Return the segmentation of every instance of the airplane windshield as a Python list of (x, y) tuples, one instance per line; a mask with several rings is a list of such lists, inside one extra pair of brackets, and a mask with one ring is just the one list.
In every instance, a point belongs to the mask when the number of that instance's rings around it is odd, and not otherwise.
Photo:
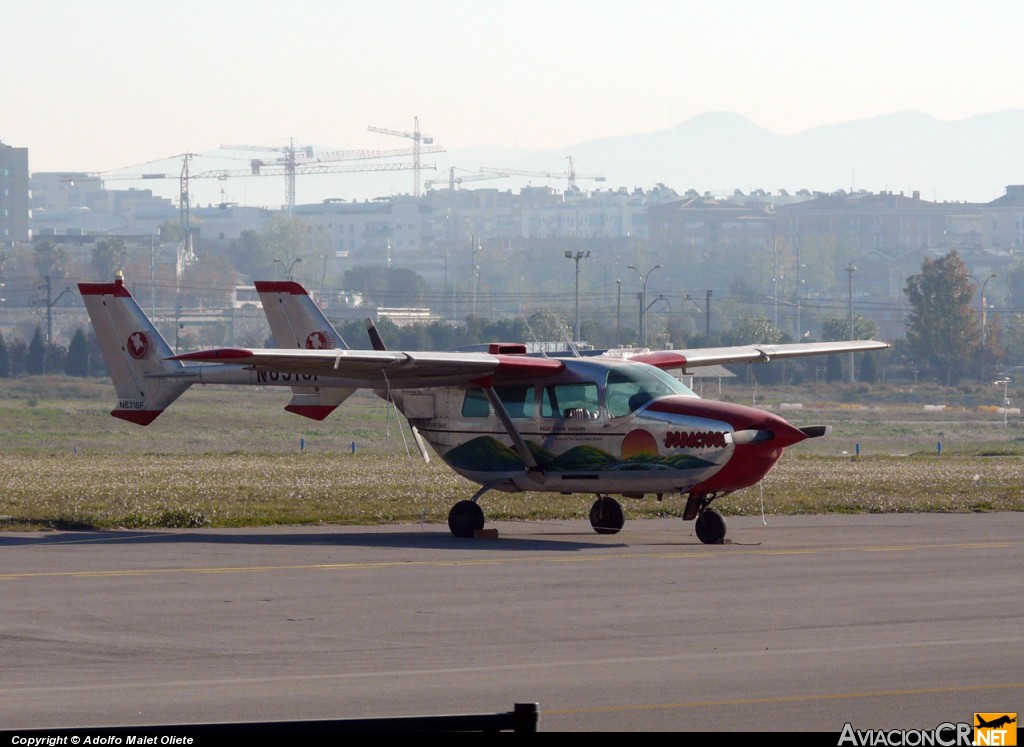
[(606, 380), (606, 407), (610, 417), (622, 417), (635, 411), (652, 399), (670, 394), (694, 397), (698, 396), (684, 384), (664, 371), (651, 366), (631, 364), (611, 368), (608, 372)]

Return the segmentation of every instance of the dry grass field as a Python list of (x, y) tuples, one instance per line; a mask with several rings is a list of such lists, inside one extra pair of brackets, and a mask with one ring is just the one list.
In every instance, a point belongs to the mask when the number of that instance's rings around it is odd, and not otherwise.
[[(194, 388), (149, 427), (138, 427), (108, 416), (115, 398), (110, 382), (46, 377), (0, 381), (0, 529), (233, 526), (291, 523), (341, 523), (444, 522), (451, 505), (477, 489), (435, 459), (426, 465), (384, 401), (360, 392), (320, 424), (285, 413), (286, 389)], [(792, 447), (762, 485), (736, 493), (715, 504), (726, 515), (764, 511), (777, 514), (841, 512), (1024, 511), (1024, 423), (1018, 415), (1004, 425), (1003, 415), (976, 405), (988, 393), (936, 389), (915, 391), (829, 387), (755, 391), (734, 384), (716, 397), (772, 409), (796, 424), (833, 424), (832, 435)], [(490, 519), (585, 518), (593, 497), (491, 493), (482, 502)], [(625, 502), (628, 517), (681, 514), (682, 501), (669, 497)], [(923, 404), (946, 405), (945, 410), (925, 409)]]

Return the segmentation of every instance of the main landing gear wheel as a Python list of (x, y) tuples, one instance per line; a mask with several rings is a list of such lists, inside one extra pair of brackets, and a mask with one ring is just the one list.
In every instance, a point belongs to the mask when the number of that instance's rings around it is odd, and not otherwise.
[(702, 543), (709, 544), (722, 544), (727, 530), (725, 519), (716, 511), (709, 509), (705, 509), (698, 514), (695, 521), (695, 529), (697, 537)]
[(470, 538), (474, 536), (475, 531), (483, 528), (485, 523), (484, 513), (478, 504), (470, 500), (463, 500), (455, 504), (450, 511), (448, 517), (448, 523), (451, 534), (456, 537)]
[(610, 497), (599, 497), (591, 507), (589, 515), (590, 523), (597, 534), (616, 534), (622, 529), (625, 519), (622, 507), (617, 500)]

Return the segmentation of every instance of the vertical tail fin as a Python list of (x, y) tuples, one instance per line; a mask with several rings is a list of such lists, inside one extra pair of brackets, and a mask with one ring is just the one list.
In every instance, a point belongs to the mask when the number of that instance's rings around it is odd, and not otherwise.
[(141, 425), (148, 425), (188, 388), (191, 381), (178, 375), (185, 375), (185, 366), (179, 361), (166, 360), (174, 354), (168, 344), (136, 302), (119, 277), (112, 283), (79, 283), (79, 289), (94, 328), (118, 397), (118, 404), (110, 415)]
[[(291, 281), (254, 281), (266, 317), (277, 346), (281, 348), (320, 349), (349, 349), (346, 343), (301, 284)], [(356, 390), (336, 387), (292, 386), (293, 397), (286, 407), (286, 411), (317, 420), (323, 420), (342, 402)]]
[(322, 349), (348, 349), (348, 346), (301, 284), (291, 281), (254, 281), (277, 348)]

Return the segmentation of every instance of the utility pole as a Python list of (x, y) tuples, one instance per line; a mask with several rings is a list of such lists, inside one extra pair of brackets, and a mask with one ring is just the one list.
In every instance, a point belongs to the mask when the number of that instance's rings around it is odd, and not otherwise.
[(622, 346), (621, 345), (621, 279), (616, 279), (616, 335), (615, 337), (616, 347)]
[(706, 322), (705, 327), (705, 346), (710, 345), (711, 308), (712, 289), (706, 290), (705, 319)]
[(477, 255), (481, 248), (480, 240), (475, 235), (471, 239), (472, 283), (472, 313), (475, 318), (477, 315), (478, 285), (479, 283), (479, 268)]
[[(853, 274), (857, 269), (851, 262), (846, 269), (848, 276), (848, 339), (853, 341), (854, 337), (853, 315), (852, 308), (852, 282)], [(849, 363), (847, 375), (847, 382), (852, 384), (855, 380), (854, 369), (854, 354), (852, 351), (849, 355)]]
[(574, 253), (570, 250), (565, 250), (564, 257), (574, 260), (575, 264), (575, 341), (579, 343), (581, 339), (580, 332), (580, 323), (579, 284), (580, 261), (591, 256), (591, 250), (585, 251), (579, 250)]
[(66, 287), (56, 298), (52, 298), (52, 286), (51, 277), (48, 275), (44, 277), (44, 283), (37, 288), (41, 290), (45, 288), (46, 296), (45, 302), (46, 306), (47, 318), (46, 349), (43, 356), (43, 373), (46, 374), (46, 359), (49, 349), (52, 344), (52, 309), (64, 295), (71, 292), (70, 287)]

